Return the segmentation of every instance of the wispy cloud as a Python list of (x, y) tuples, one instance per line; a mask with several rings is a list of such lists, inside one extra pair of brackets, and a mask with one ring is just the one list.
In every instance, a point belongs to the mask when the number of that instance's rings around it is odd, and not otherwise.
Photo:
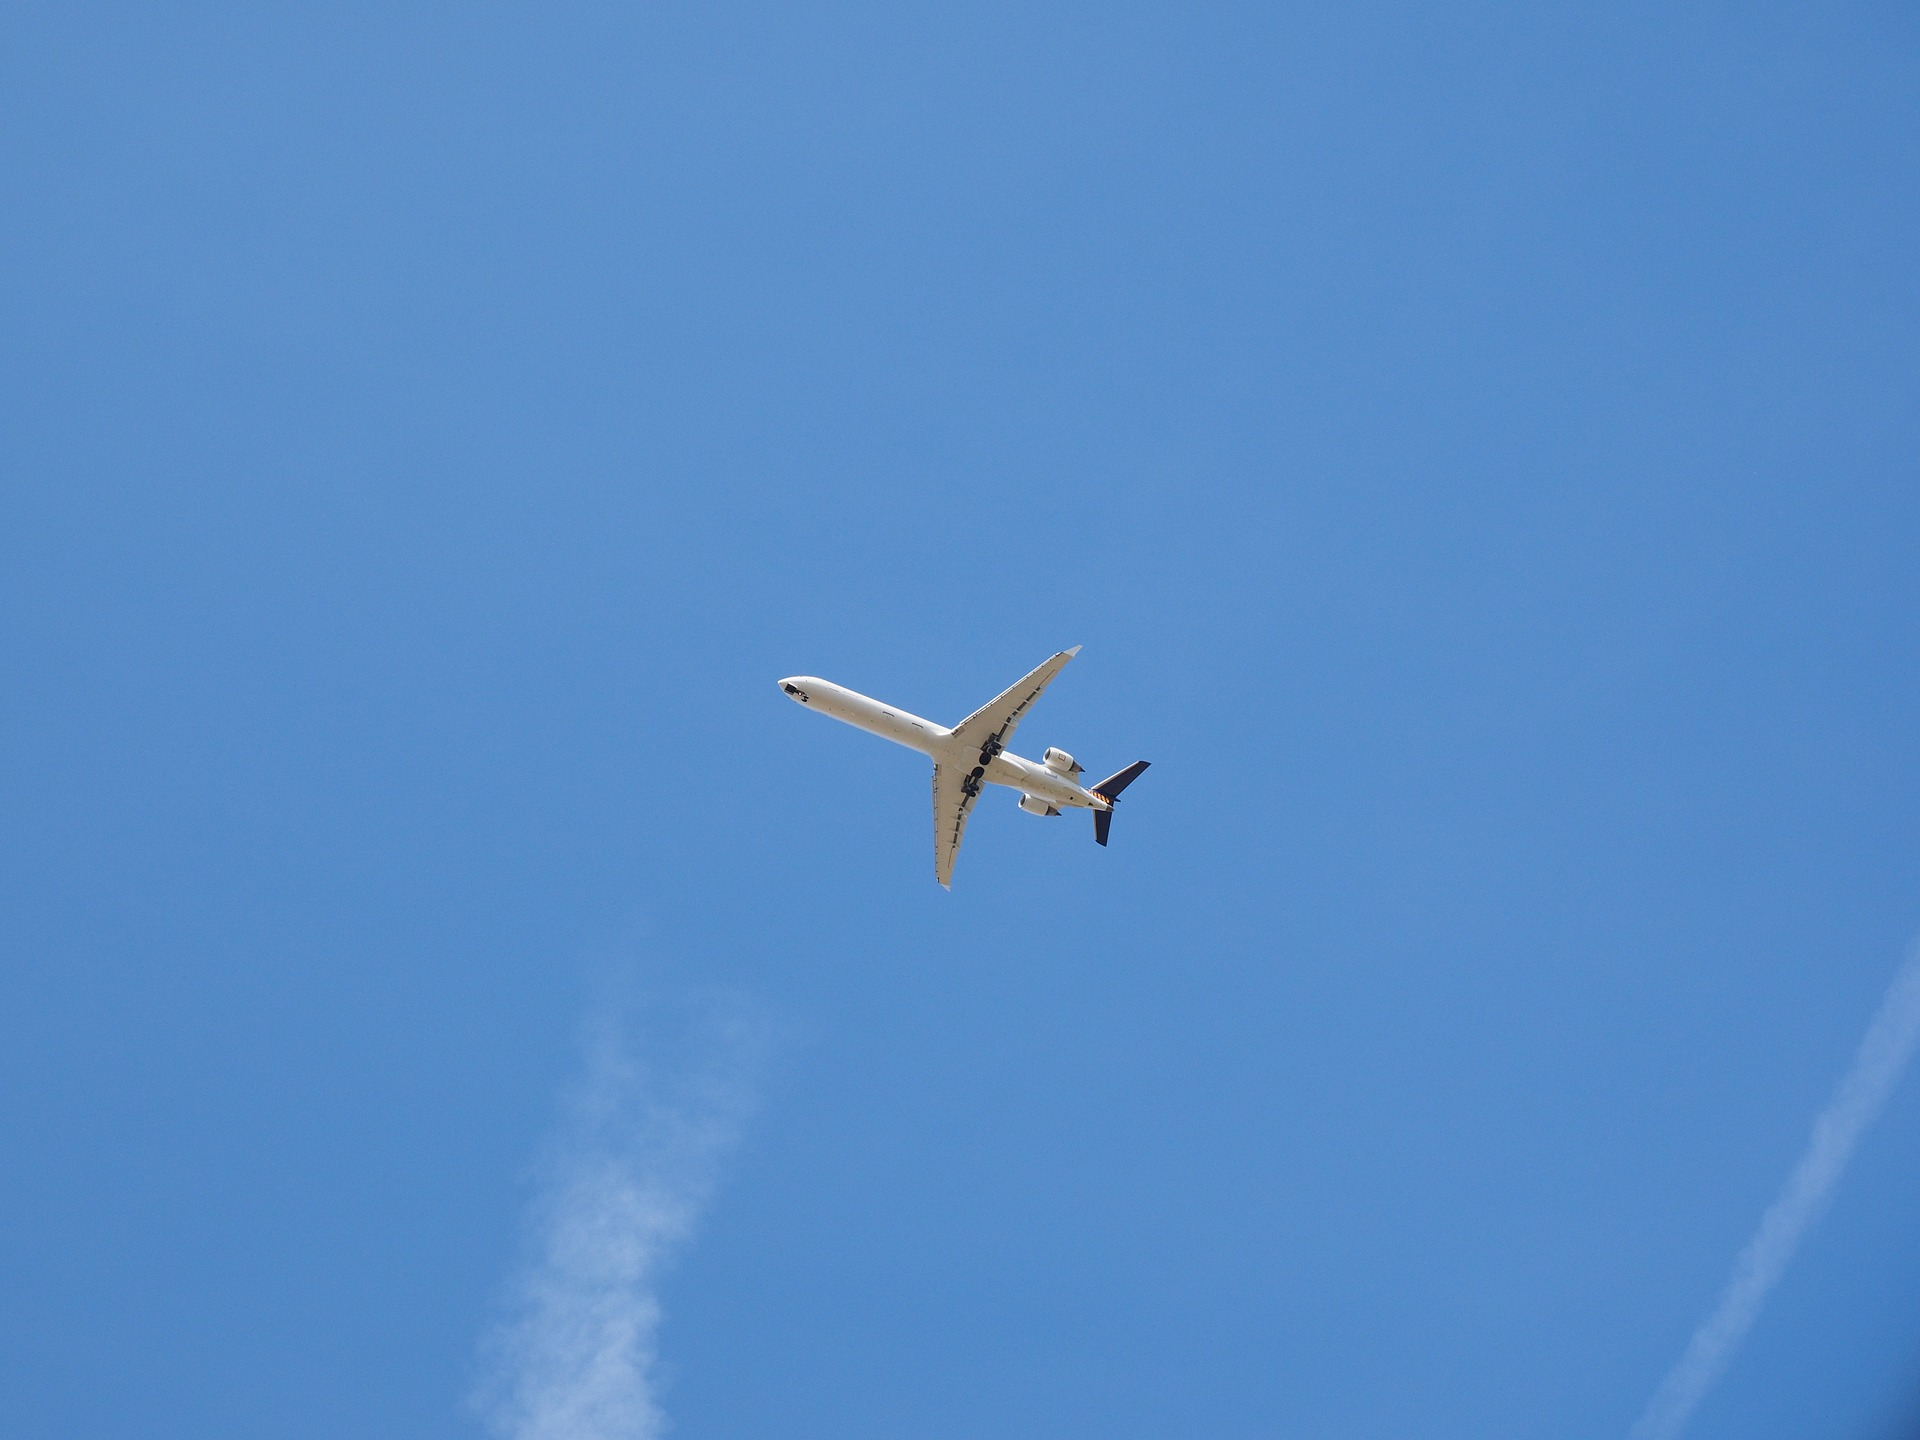
[(653, 1045), (636, 1045), (631, 1013), (609, 1007), (590, 1027), (583, 1075), (568, 1097), (565, 1116), (539, 1168), (540, 1188), (529, 1217), (530, 1257), (511, 1290), (507, 1316), (482, 1343), (482, 1378), (473, 1406), (501, 1440), (655, 1440), (667, 1427), (658, 1400), (659, 1281), (663, 1268), (689, 1239), (749, 1109), (758, 1030), (736, 1006), (708, 1006), (674, 1026)]
[(1799, 1163), (1740, 1256), (1717, 1307), (1694, 1334), (1686, 1351), (1665, 1379), (1631, 1433), (1634, 1440), (1676, 1440), (1747, 1335), (1806, 1232), (1824, 1211), (1863, 1132), (1878, 1115), (1920, 1040), (1920, 943), (1915, 943), (1892, 982), (1857, 1051), (1854, 1062), (1816, 1123)]

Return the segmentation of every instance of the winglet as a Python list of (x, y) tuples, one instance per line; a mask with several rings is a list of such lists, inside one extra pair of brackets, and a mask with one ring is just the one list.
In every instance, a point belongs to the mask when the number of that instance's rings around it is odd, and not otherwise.
[(1076, 656), (1084, 646), (1076, 645), (1065, 651), (1064, 653), (1069, 656)]

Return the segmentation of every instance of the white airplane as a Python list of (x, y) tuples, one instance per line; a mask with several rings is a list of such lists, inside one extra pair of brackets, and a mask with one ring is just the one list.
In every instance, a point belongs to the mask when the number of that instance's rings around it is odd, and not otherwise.
[(1139, 760), (1096, 785), (1084, 788), (1077, 782), (1084, 768), (1063, 750), (1047, 748), (1039, 764), (1005, 750), (1021, 718), (1081, 646), (1058, 653), (951, 730), (818, 677), (797, 676), (779, 680), (780, 689), (799, 704), (932, 756), (936, 880), (948, 889), (967, 820), (985, 782), (1020, 790), (1019, 808), (1032, 815), (1057, 816), (1065, 806), (1092, 810), (1097, 843), (1107, 845), (1113, 808), (1123, 790), (1149, 766)]

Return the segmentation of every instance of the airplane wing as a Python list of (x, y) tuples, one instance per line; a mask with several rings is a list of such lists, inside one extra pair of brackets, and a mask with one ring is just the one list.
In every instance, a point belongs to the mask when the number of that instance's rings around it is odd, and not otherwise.
[(1050, 658), (1013, 686), (961, 722), (951, 734), (963, 746), (979, 745), (978, 762), (963, 764), (936, 761), (933, 778), (933, 799), (937, 881), (950, 889), (952, 872), (970, 811), (981, 790), (983, 768), (1005, 748), (1019, 722), (1054, 677), (1080, 649), (1077, 645)]
[(1019, 722), (1058, 672), (1078, 653), (1081, 647), (1076, 646), (1052, 656), (1014, 685), (962, 721), (952, 732), (954, 739), (962, 744), (977, 744), (981, 751), (979, 763), (983, 766), (1008, 745)]
[(969, 769), (936, 761), (933, 774), (933, 802), (935, 841), (936, 879), (943, 887), (950, 888), (954, 865), (970, 812), (980, 790), (980, 781), (969, 774)]

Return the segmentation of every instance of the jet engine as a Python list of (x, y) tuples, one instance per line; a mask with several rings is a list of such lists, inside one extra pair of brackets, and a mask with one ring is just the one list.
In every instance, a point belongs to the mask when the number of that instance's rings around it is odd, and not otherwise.
[(1047, 768), (1064, 775), (1072, 775), (1080, 773), (1085, 768), (1075, 761), (1071, 754), (1057, 748), (1049, 747), (1043, 752), (1043, 762)]
[(1027, 813), (1039, 816), (1057, 816), (1062, 812), (1044, 798), (1023, 793), (1018, 802), (1020, 808)]

